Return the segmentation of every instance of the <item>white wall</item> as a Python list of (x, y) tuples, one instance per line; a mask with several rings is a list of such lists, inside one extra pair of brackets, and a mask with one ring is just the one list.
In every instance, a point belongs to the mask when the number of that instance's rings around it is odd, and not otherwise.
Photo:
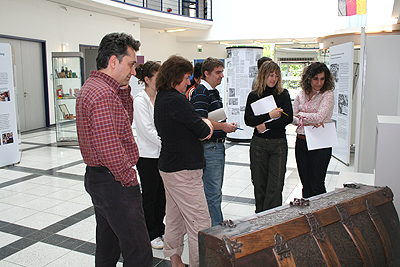
[(361, 123), (359, 149), (358, 172), (367, 173), (372, 173), (374, 164), (375, 146), (377, 119), (377, 115), (398, 115), (399, 98), (400, 90), (400, 83), (399, 79), (400, 73), (400, 49), (400, 35), (388, 35), (384, 36), (366, 36), (366, 70), (365, 77), (364, 100), (361, 110)]
[[(265, 39), (272, 43), (275, 43), (274, 39), (284, 38), (288, 40), (308, 37), (311, 39), (333, 34), (337, 30), (345, 29), (347, 20), (351, 20), (351, 17), (338, 16), (338, 0), (281, 0), (277, 1), (255, 0), (244, 1), (242, 0), (212, 0), (213, 7), (212, 14), (214, 24), (208, 32), (198, 33), (184, 32), (178, 33), (178, 41), (185, 41), (201, 40), (210, 41), (231, 40), (239, 44), (241, 40), (260, 40)], [(394, 0), (371, 0), (367, 2), (367, 26), (388, 25), (395, 23), (391, 18)]]
[[(331, 34), (334, 30), (344, 28), (346, 18), (337, 16), (337, 0), (325, 0), (322, 6), (320, 0), (285, 0), (277, 1), (253, 0), (245, 3), (240, 0), (223, 0), (213, 1), (213, 8), (212, 12), (214, 24), (210, 31), (193, 31), (171, 34), (154, 30), (141, 28), (139, 23), (130, 22), (124, 19), (69, 7), (65, 10), (60, 9), (60, 5), (44, 0), (0, 0), (1, 11), (0, 22), (0, 35), (5, 35), (46, 41), (50, 110), (50, 122), (54, 124), (53, 93), (51, 75), (51, 52), (61, 52), (62, 43), (68, 43), (67, 51), (78, 51), (80, 44), (97, 46), (104, 35), (110, 32), (126, 32), (131, 34), (142, 42), (142, 47), (138, 54), (145, 55), (146, 60), (159, 60), (163, 61), (173, 54), (179, 54), (191, 60), (211, 56), (225, 59), (226, 49), (223, 45), (212, 44), (212, 42), (221, 40), (286, 38), (309, 37), (316, 37)], [(368, 9), (370, 19), (377, 17), (375, 8)], [(197, 41), (203, 45), (203, 53), (197, 52)], [(393, 3), (393, 0), (380, 0), (380, 4), (389, 3)], [(186, 34), (191, 38), (185, 38)]]
[(202, 52), (197, 52), (197, 47), (198, 43), (180, 43), (176, 41), (176, 37), (175, 33), (169, 33), (162, 31), (150, 29), (142, 28), (141, 31), (141, 37), (142, 47), (140, 51), (140, 55), (145, 55), (145, 60), (156, 60), (165, 61), (170, 55), (178, 54), (184, 57), (193, 62), (193, 59), (201, 59), (206, 58), (210, 56), (218, 58), (226, 58), (226, 46), (217, 44), (206, 44), (202, 43)]
[(252, 0), (248, 1), (238, 0), (213, 0), (213, 5), (212, 16), (214, 24), (208, 33), (201, 35), (193, 36), (188, 32), (179, 33), (179, 41), (197, 40), (195, 38), (201, 38), (208, 41), (248, 39), (252, 40), (282, 38), (288, 38), (295, 39), (301, 37), (311, 37), (313, 38), (333, 33), (337, 29), (345, 28), (346, 22), (346, 17), (337, 17), (337, 0), (317, 0), (282, 0), (278, 1)]
[(49, 91), (49, 99), (50, 123), (54, 124), (54, 111), (53, 88), (51, 72), (52, 68), (51, 64), (51, 52), (62, 52), (62, 43), (68, 43), (67, 51), (79, 51), (79, 44), (97, 46), (104, 35), (111, 32), (124, 32), (132, 34), (135, 39), (139, 39), (142, 45), (138, 55), (145, 55), (145, 60), (166, 60), (170, 55), (179, 54), (187, 58), (191, 61), (197, 58), (205, 58), (209, 56), (221, 58), (225, 58), (225, 46), (212, 44), (211, 45), (203, 44), (203, 53), (197, 52), (197, 43), (192, 43), (188, 44), (176, 42), (176, 38), (174, 34), (148, 29), (141, 29), (139, 23), (130, 22), (125, 19), (96, 13), (69, 7), (65, 10), (60, 9), (60, 5), (55, 3), (43, 0), (0, 0), (1, 9), (0, 24), (0, 35), (6, 35), (20, 38), (37, 39), (46, 41), (46, 51)]
[(140, 39), (140, 25), (133, 25), (133, 23), (123, 19), (68, 7), (67, 11), (59, 9), (61, 5), (42, 0), (0, 0), (1, 11), (0, 22), (0, 35), (6, 35), (23, 38), (46, 40), (46, 54), (48, 75), (50, 123), (54, 124), (54, 112), (53, 89), (51, 75), (51, 52), (61, 52), (61, 47), (63, 42), (68, 43), (68, 51), (79, 51), (79, 44), (90, 45), (98, 45), (102, 37), (109, 32), (126, 32), (132, 34), (136, 39)]

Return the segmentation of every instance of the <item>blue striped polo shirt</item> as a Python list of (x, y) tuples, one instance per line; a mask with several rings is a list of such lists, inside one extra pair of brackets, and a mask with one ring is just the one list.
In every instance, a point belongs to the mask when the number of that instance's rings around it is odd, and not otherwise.
[[(218, 90), (212, 88), (205, 80), (201, 80), (201, 84), (196, 87), (192, 94), (191, 102), (194, 106), (195, 110), (198, 112), (201, 117), (208, 118), (208, 113), (223, 107), (223, 103)], [(215, 130), (211, 138), (225, 138), (226, 134), (223, 130)]]

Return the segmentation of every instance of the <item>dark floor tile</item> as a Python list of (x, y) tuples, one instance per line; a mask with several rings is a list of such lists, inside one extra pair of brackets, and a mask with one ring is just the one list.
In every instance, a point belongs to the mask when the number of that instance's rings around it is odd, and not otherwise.
[(222, 201), (232, 201), (235, 197), (236, 196), (222, 195)]
[(30, 246), (36, 243), (37, 243), (37, 241), (25, 238), (20, 238), (22, 239), (17, 240), (12, 243), (9, 244), (8, 246), (9, 246), (16, 249), (21, 250)]
[(237, 195), (233, 201), (236, 203), (248, 203), (248, 202), (250, 199), (251, 198), (239, 197)]
[(57, 223), (64, 225), (68, 227), (71, 226), (80, 221), (80, 220), (73, 218), (69, 217), (67, 218), (66, 218), (62, 220), (61, 220)]
[(92, 213), (84, 211), (83, 211), (81, 212), (80, 212), (71, 216), (70, 217), (70, 218), (79, 220), (80, 221), (81, 221), (93, 215), (94, 213), (94, 212)]
[(48, 237), (42, 240), (41, 241), (41, 242), (49, 244), (58, 246), (61, 243), (70, 238), (65, 236), (54, 234), (53, 234)]
[(37, 232), (38, 230), (27, 227), (24, 227), (23, 226), (19, 227), (16, 231), (12, 232), (13, 235), (17, 235), (22, 237), (26, 237), (33, 234)]
[(19, 251), (20, 250), (9, 246), (8, 244), (7, 246), (3, 246), (5, 247), (0, 248), (0, 260), (1, 260)]
[(52, 233), (56, 233), (62, 230), (63, 230), (68, 227), (67, 225), (60, 223), (58, 223), (58, 222), (54, 224), (47, 227), (41, 230), (44, 231)]
[(28, 238), (32, 240), (40, 241), (53, 235), (55, 234), (44, 231), (39, 230), (34, 233), (33, 233), (25, 237)]
[(86, 210), (80, 211), (84, 213), (89, 213), (90, 215), (94, 215), (95, 213), (94, 207), (92, 205), (91, 207), (84, 209)]
[(57, 245), (59, 246), (67, 249), (74, 250), (78, 247), (83, 245), (86, 242), (84, 241), (72, 238), (69, 238), (63, 242)]
[(91, 255), (95, 255), (96, 248), (96, 244), (89, 242), (85, 242), (85, 243), (75, 249), (75, 251), (76, 251)]
[(0, 231), (6, 233), (10, 233), (10, 234), (20, 229), (22, 226), (10, 223), (8, 224), (7, 224), (0, 228)]
[(327, 174), (338, 175), (341, 173), (337, 171), (327, 171)]
[(10, 224), (9, 222), (1, 221), (0, 219), (0, 230), (1, 232), (1, 228)]

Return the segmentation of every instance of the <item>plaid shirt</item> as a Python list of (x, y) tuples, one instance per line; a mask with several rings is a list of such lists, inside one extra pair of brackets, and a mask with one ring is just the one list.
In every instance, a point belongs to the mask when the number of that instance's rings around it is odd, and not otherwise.
[(125, 186), (133, 186), (138, 184), (137, 175), (134, 167), (138, 160), (139, 156), (139, 152), (132, 131), (131, 127), (133, 119), (133, 99), (130, 93), (131, 89), (120, 90), (120, 84), (115, 79), (104, 73), (96, 71), (92, 71), (89, 78), (82, 87), (78, 95), (76, 103), (76, 118), (77, 130), (80, 148), (83, 159), (86, 164), (93, 167), (102, 166), (107, 167), (118, 182)]

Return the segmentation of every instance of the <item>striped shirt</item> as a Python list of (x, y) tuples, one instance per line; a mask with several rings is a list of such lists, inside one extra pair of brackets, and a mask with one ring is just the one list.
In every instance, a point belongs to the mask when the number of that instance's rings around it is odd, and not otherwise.
[(132, 131), (131, 127), (133, 119), (133, 99), (130, 93), (131, 88), (120, 90), (120, 83), (105, 73), (96, 71), (92, 71), (89, 78), (82, 87), (78, 95), (76, 103), (76, 119), (78, 138), (81, 152), (84, 162), (89, 166), (95, 167), (102, 166), (107, 167), (111, 172), (116, 180), (125, 186), (133, 186), (138, 184), (137, 175), (134, 167), (138, 160), (139, 156), (139, 152)]
[[(201, 80), (201, 84), (198, 86), (196, 88), (193, 92), (190, 100), (194, 107), (201, 117), (208, 118), (208, 113), (223, 107), (222, 100), (218, 91), (218, 90), (212, 88), (205, 80)], [(225, 138), (226, 136), (225, 132), (221, 130), (215, 130), (211, 138)]]

